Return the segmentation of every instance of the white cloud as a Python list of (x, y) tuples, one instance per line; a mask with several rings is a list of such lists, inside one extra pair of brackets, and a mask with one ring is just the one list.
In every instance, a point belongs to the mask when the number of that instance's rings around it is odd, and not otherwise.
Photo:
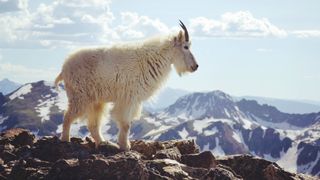
[(241, 37), (239, 38), (248, 37), (286, 37), (288, 32), (274, 25), (266, 18), (259, 18), (261, 19), (256, 18), (248, 11), (240, 11), (238, 12), (228, 12), (223, 14), (219, 20), (211, 19), (204, 17), (199, 17), (191, 19), (190, 27), (190, 31), (196, 36), (217, 37)]
[(0, 47), (5, 48), (22, 48), (29, 47), (36, 48), (63, 47), (72, 48), (78, 46), (105, 44), (109, 44), (115, 41), (119, 41), (144, 38), (156, 34), (165, 34), (172, 30), (165, 24), (158, 19), (153, 19), (147, 16), (142, 16), (133, 12), (126, 12), (120, 13), (117, 20), (110, 8), (110, 1), (98, 0), (81, 1), (71, 0), (58, 0), (47, 4), (41, 3), (33, 10), (0, 16), (0, 23), (4, 25), (0, 32)]
[(120, 34), (123, 39), (132, 39), (143, 38), (147, 36), (150, 36), (154, 34), (165, 34), (170, 32), (171, 31), (169, 27), (158, 19), (153, 19), (147, 16), (140, 16), (139, 14), (132, 12), (122, 12), (121, 15), (121, 24), (117, 27), (116, 28), (117, 33)]
[(0, 31), (0, 41), (7, 42), (12, 42), (16, 40), (23, 39), (25, 39), (27, 34), (24, 30), (26, 28), (29, 26), (30, 26), (30, 20), (29, 15), (23, 12), (19, 12), (14, 16), (13, 16), (9, 14), (1, 15), (0, 18), (0, 22), (1, 26)]
[(77, 8), (82, 7), (82, 8), (95, 6), (97, 7), (101, 7), (106, 8), (110, 5), (111, 1), (112, 0), (58, 0), (58, 2), (65, 5), (66, 6)]
[[(15, 12), (2, 13), (0, 17), (0, 48), (47, 48), (64, 47), (71, 48), (79, 46), (106, 44), (110, 44), (119, 41), (138, 39), (144, 38), (158, 34), (166, 34), (177, 30), (179, 26), (170, 27), (159, 19), (143, 15), (133, 12), (121, 12), (115, 15), (111, 10), (111, 0), (56, 0), (45, 3), (29, 5), (27, 0), (15, 0), (15, 6), (20, 10)], [(193, 37), (214, 37), (237, 38), (250, 38), (255, 37), (259, 38), (270, 37), (286, 37), (288, 33), (286, 31), (274, 25), (267, 18), (257, 18), (247, 11), (223, 13), (219, 19), (212, 19), (205, 17), (198, 17), (190, 19), (190, 24), (186, 24)], [(306, 31), (294, 31), (289, 33), (297, 37), (320, 37), (319, 31), (304, 30)], [(10, 1), (1, 0), (1, 3)]]
[[(113, 14), (109, 10), (108, 6), (111, 1), (90, 0), (86, 1), (64, 0), (58, 0), (48, 4), (41, 3), (34, 9), (30, 9), (30, 11), (23, 11), (11, 13), (7, 13), (0, 16), (0, 22), (1, 26), (0, 33), (0, 47), (5, 48), (23, 48), (27, 47), (38, 48), (42, 46), (46, 47), (48, 46), (55, 47), (67, 44), (82, 44), (99, 43), (101, 38), (100, 37), (111, 29), (109, 25), (113, 18)], [(97, 21), (94, 23), (89, 24), (86, 22), (82, 22), (81, 19), (85, 13), (92, 17)], [(27, 3), (24, 7), (28, 7)]]
[(320, 36), (320, 30), (299, 30), (295, 31), (290, 32), (297, 37), (300, 38), (319, 38)]

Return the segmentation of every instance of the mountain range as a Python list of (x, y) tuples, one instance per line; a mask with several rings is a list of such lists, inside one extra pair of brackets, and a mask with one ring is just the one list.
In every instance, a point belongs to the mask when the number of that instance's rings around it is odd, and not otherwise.
[(236, 98), (240, 100), (243, 99), (254, 100), (258, 102), (260, 104), (266, 104), (274, 106), (278, 109), (283, 112), (292, 113), (309, 113), (316, 112), (320, 111), (320, 102), (315, 101), (301, 100), (290, 100), (275, 98), (262, 97), (254, 96), (244, 96)]
[[(242, 99), (253, 100), (257, 101), (260, 104), (267, 104), (275, 107), (283, 112), (290, 113), (309, 113), (316, 112), (320, 111), (320, 101), (302, 100), (297, 100), (283, 99), (266, 97), (252, 96), (233, 96), (234, 99), (238, 101)], [(158, 92), (149, 100), (144, 103), (144, 109), (150, 112), (155, 112), (163, 109), (172, 104), (179, 98), (183, 96), (191, 93), (192, 92), (181, 89), (177, 89), (168, 87), (162, 89)], [(4, 94), (4, 95), (8, 94), (12, 92), (22, 85), (6, 78), (0, 81), (0, 93)]]
[[(276, 162), (286, 170), (320, 176), (320, 112), (307, 113), (301, 114), (283, 112), (272, 106), (265, 104), (261, 104), (254, 100), (242, 99), (235, 98), (221, 91), (213, 91), (204, 93), (191, 93), (183, 96), (167, 107), (157, 111), (150, 112), (145, 110), (141, 119), (133, 122), (130, 135), (130, 139), (141, 139), (161, 141), (175, 139), (194, 139), (202, 151), (209, 150), (218, 156), (234, 154), (252, 154)], [(16, 127), (27, 128), (39, 136), (50, 135), (60, 135), (62, 128), (63, 111), (66, 109), (67, 99), (62, 86), (58, 92), (50, 83), (43, 81), (25, 84), (18, 89), (6, 95), (0, 95), (0, 127), (2, 131)], [(106, 120), (102, 129), (105, 139), (116, 140), (117, 129), (113, 121)], [(89, 134), (84, 122), (80, 120), (73, 125), (71, 134), (74, 136), (83, 137)]]

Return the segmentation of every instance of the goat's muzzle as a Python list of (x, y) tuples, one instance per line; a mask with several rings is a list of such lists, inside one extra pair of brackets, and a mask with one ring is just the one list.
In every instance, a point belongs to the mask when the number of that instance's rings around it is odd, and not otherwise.
[(196, 65), (191, 66), (192, 71), (194, 72), (198, 69), (199, 65), (198, 64), (194, 64)]

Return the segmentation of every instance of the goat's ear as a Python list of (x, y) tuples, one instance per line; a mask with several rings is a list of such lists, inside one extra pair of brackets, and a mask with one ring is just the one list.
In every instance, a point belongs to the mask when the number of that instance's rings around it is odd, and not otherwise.
[(183, 42), (184, 36), (183, 38), (183, 33), (180, 29), (178, 36), (178, 40), (179, 42)]
[(176, 46), (177, 46), (182, 44), (183, 40), (183, 32), (181, 31), (179, 31), (178, 35), (174, 37), (174, 43), (173, 41), (175, 47)]

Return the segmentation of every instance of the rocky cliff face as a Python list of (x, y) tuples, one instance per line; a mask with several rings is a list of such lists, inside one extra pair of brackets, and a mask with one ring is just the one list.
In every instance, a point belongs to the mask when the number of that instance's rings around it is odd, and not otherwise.
[(259, 158), (247, 155), (227, 156), (217, 159), (211, 152), (207, 151), (199, 153), (199, 149), (193, 140), (176, 140), (160, 142), (154, 141), (131, 141), (132, 146), (132, 150), (127, 152), (120, 152), (117, 147), (109, 143), (103, 144), (96, 148), (90, 137), (84, 140), (79, 138), (72, 138), (70, 142), (61, 142), (56, 136), (47, 136), (36, 140), (35, 135), (24, 129), (12, 129), (1, 133), (0, 140), (0, 179), (227, 179), (316, 179), (309, 176), (291, 173), (285, 171), (276, 164)]

